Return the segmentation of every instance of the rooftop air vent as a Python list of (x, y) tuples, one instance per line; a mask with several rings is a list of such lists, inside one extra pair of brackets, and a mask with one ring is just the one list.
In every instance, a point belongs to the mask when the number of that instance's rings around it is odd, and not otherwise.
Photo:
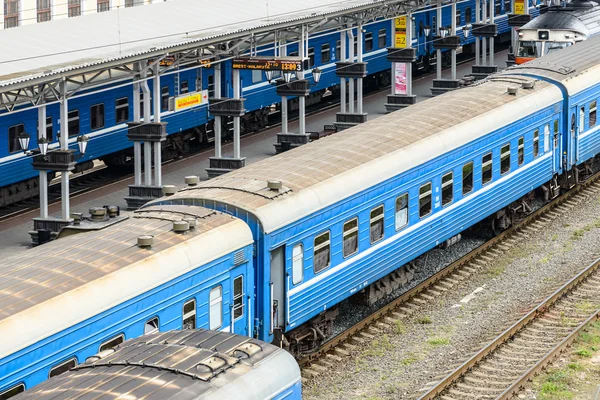
[(90, 216), (92, 221), (101, 221), (105, 219), (107, 210), (103, 207), (93, 207), (89, 209)]
[(535, 81), (526, 81), (522, 83), (522, 88), (525, 89), (534, 89), (535, 85)]
[(109, 217), (112, 218), (116, 217), (120, 215), (120, 207), (115, 205), (110, 205), (108, 206), (104, 206), (107, 212)]
[(173, 224), (173, 231), (177, 233), (183, 233), (189, 230), (190, 227), (188, 221), (180, 220), (182, 221), (174, 221)]
[(80, 225), (80, 224), (83, 219), (83, 214), (78, 212), (72, 212), (70, 215), (71, 219), (73, 219), (74, 226), (75, 225)]
[(139, 247), (142, 248), (148, 248), (152, 247), (153, 243), (153, 236), (151, 235), (141, 235), (143, 236), (139, 236), (137, 242)]
[(267, 186), (270, 190), (278, 192), (281, 190), (282, 186), (282, 182), (278, 180), (268, 180), (267, 182)]
[(516, 96), (516, 95), (518, 92), (518, 88), (516, 87), (510, 87), (507, 89), (507, 93), (510, 95)]
[(191, 187), (198, 185), (199, 181), (199, 177), (197, 176), (186, 176), (185, 179), (185, 184)]
[(197, 222), (196, 218), (192, 217), (187, 217), (183, 219), (188, 223), (190, 229), (195, 229), (196, 225), (197, 227)]
[(163, 185), (162, 190), (164, 195), (166, 196), (170, 196), (174, 195), (177, 191), (177, 189), (175, 185)]

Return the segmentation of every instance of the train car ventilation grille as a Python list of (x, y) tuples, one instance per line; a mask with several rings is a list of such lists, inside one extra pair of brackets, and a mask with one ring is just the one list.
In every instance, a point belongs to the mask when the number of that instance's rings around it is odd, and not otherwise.
[(246, 261), (245, 257), (244, 250), (238, 250), (234, 255), (234, 265), (239, 265), (245, 262)]

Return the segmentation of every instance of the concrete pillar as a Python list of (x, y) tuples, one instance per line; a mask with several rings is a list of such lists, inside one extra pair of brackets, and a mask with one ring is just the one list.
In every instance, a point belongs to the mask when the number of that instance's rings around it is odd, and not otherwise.
[[(391, 94), (392, 96), (396, 95), (395, 88), (395, 68), (396, 63), (392, 61), (391, 66), (391, 80), (390, 78), (391, 86)], [(390, 20), (391, 27), (390, 25), (390, 30), (392, 37), (391, 43), (391, 47), (395, 47), (395, 17)]]
[[(222, 158), (222, 133), (221, 116), (215, 116), (214, 119), (215, 148), (215, 158)], [(221, 90), (221, 62), (216, 62), (214, 66), (214, 90), (215, 98), (219, 99), (222, 95)]]
[[(282, 130), (282, 134), (288, 134), (288, 100), (287, 96), (281, 96), (281, 108)], [(279, 40), (279, 56), (284, 58), (287, 54), (287, 46), (284, 41)]]
[(151, 172), (152, 162), (151, 153), (152, 155), (151, 148), (151, 142), (145, 141), (144, 144), (144, 185), (148, 186), (152, 186), (152, 177)]
[[(340, 77), (340, 97), (341, 113), (346, 113), (346, 80), (344, 77)], [(346, 61), (346, 36), (347, 34), (345, 30), (340, 31), (340, 61)]]
[[(233, 158), (237, 159), (241, 158), (240, 143), (240, 117), (233, 117), (234, 137), (233, 142), (234, 151)], [(240, 99), (240, 88), (241, 84), (240, 79), (240, 69), (233, 69), (233, 99)]]
[[(479, 65), (480, 63), (480, 41), (478, 36), (472, 35), (474, 36), (475, 44), (475, 65)], [(475, 23), (479, 23), (480, 21), (480, 0), (475, 0)], [(473, 32), (470, 33), (473, 34)]]
[[(486, 37), (482, 37), (482, 65), (487, 65), (487, 39)], [(483, 23), (487, 23), (487, 4), (486, 0), (483, 0), (483, 3), (481, 8), (482, 10), (482, 21)]]
[[(306, 135), (306, 96), (299, 96), (299, 135)], [(298, 45), (299, 47), (299, 57), (303, 60), (307, 56), (306, 51), (307, 35), (306, 26), (302, 24), (301, 31), (301, 39)], [(300, 80), (304, 79), (304, 71), (302, 70), (297, 73), (297, 78)]]
[[(141, 142), (137, 141), (134, 141), (134, 183), (137, 187), (142, 184), (142, 161)], [(133, 92), (132, 96), (133, 102), (133, 123), (140, 123), (141, 119), (140, 94), (140, 82), (133, 83)], [(139, 71), (139, 64), (135, 62), (134, 67), (135, 71)], [(138, 79), (138, 75), (134, 75), (134, 79)]]
[[(69, 136), (68, 127), (68, 110), (67, 87), (66, 79), (61, 82), (61, 92), (60, 115), (61, 124), (60, 131), (61, 132), (60, 139), (60, 150), (68, 150), (68, 140)], [(61, 215), (63, 220), (69, 219), (70, 215), (69, 173), (70, 172), (64, 170), (61, 174)]]
[[(457, 27), (456, 24), (456, 15), (457, 9), (456, 0), (452, 2), (451, 11), (452, 15), (451, 22), (451, 36), (455, 36)], [(456, 49), (451, 49), (451, 79), (457, 79), (456, 66)]]
[[(406, 24), (406, 47), (411, 49), (412, 45), (412, 39), (413, 27), (412, 14), (408, 12), (407, 17)], [(406, 74), (406, 96), (412, 96), (412, 63), (408, 62), (405, 64)], [(395, 86), (394, 80), (392, 80), (392, 86)]]
[[(354, 99), (355, 92), (354, 87), (355, 82), (354, 78), (349, 78), (348, 83), (348, 99), (349, 113), (354, 113), (355, 107), (355, 97)], [(348, 40), (348, 60), (353, 63), (355, 58), (354, 49), (354, 35), (352, 27), (349, 24), (349, 28), (347, 32)]]
[[(436, 77), (438, 80), (442, 78), (442, 53), (440, 49), (436, 49)], [(437, 21), (436, 25), (437, 31), (436, 33), (438, 37), (441, 37), (442, 12), (441, 0), (437, 7), (436, 16), (436, 21)]]
[[(357, 62), (363, 62), (363, 27), (360, 23), (357, 28)], [(357, 78), (357, 113), (362, 114), (363, 112), (363, 78)]]
[[(47, 171), (43, 170), (39, 170), (39, 182), (40, 204), (40, 218), (44, 219), (48, 219), (48, 192)], [(38, 140), (41, 138), (46, 138), (46, 107), (45, 105), (38, 108), (38, 133), (39, 131)]]
[[(489, 48), (490, 52), (489, 57), (489, 65), (492, 66), (494, 65), (494, 48), (495, 42), (494, 44), (495, 38), (490, 36), (489, 41)], [(489, 22), (490, 24), (494, 24), (494, 17), (495, 9), (494, 0), (489, 0)]]
[[(159, 64), (155, 64), (153, 68), (153, 87), (154, 97), (153, 101), (154, 115), (154, 123), (161, 123), (161, 90), (160, 85)], [(153, 142), (154, 150), (154, 166), (155, 170), (154, 183), (155, 186), (162, 186), (162, 149), (161, 142)]]

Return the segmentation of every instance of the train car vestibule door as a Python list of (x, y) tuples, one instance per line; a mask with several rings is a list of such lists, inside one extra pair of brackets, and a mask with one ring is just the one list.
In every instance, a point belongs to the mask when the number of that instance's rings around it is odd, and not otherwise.
[(271, 251), (270, 256), (270, 299), (271, 303), (270, 330), (271, 335), (277, 328), (283, 328), (285, 325), (285, 288), (284, 284), (285, 276), (285, 246), (281, 246)]

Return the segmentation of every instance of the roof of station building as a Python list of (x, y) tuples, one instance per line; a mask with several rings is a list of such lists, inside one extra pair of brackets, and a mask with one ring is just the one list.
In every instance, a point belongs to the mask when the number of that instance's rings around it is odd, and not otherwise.
[[(243, 222), (229, 215), (195, 206), (165, 206), (149, 208), (103, 229), (68, 236), (23, 252), (17, 256), (0, 262), (0, 336), (12, 339), (0, 342), (0, 358), (19, 349), (20, 344), (26, 345), (68, 326), (72, 325), (183, 274), (233, 252), (252, 242), (251, 232)], [(196, 227), (182, 234), (173, 231), (173, 221), (180, 221), (184, 219), (196, 219)], [(140, 248), (136, 242), (140, 235), (153, 235), (153, 245), (149, 248)], [(26, 329), (22, 327), (35, 319), (38, 329)], [(169, 259), (169, 268), (165, 268), (165, 259)]]
[(0, 31), (0, 87), (81, 68), (122, 60), (145, 54), (152, 56), (190, 44), (217, 43), (244, 32), (269, 30), (300, 21), (321, 18), (384, 2), (384, 0), (316, 0), (294, 1), (234, 0), (224, 1), (199, 0), (177, 0), (138, 7), (126, 8), (24, 26)]
[[(260, 220), (264, 230), (269, 233), (322, 209), (425, 163), (496, 130), (500, 126), (520, 119), (547, 105), (554, 104), (562, 98), (559, 88), (545, 82), (537, 82), (534, 89), (520, 90), (514, 96), (507, 93), (507, 87), (519, 86), (523, 81), (536, 79), (524, 77), (503, 77), (497, 80), (491, 79), (484, 83), (454, 91), (416, 104), (297, 148), (183, 190), (168, 198), (156, 200), (154, 204), (166, 203), (177, 204), (209, 204), (213, 201), (229, 204), (252, 213)], [(277, 193), (266, 187), (269, 180), (280, 180), (283, 187)]]

